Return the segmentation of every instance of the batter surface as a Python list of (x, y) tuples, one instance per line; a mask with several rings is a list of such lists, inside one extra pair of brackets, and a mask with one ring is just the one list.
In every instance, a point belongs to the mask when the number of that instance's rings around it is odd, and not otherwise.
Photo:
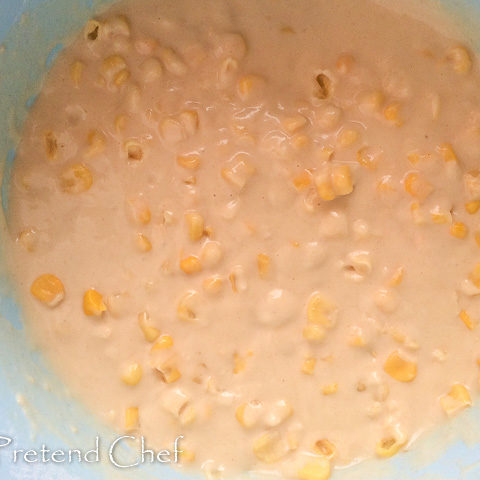
[(424, 430), (471, 405), (478, 386), (480, 295), (480, 75), (472, 49), (419, 21), (366, 0), (201, 0), (133, 0), (118, 4), (86, 25), (83, 33), (59, 56), (27, 121), (18, 152), (11, 189), (10, 227), (14, 241), (12, 260), (34, 337), (64, 380), (93, 411), (120, 431), (141, 432), (152, 446), (169, 444), (178, 435), (184, 435), (182, 464), (202, 468), (210, 479), (248, 470), (274, 471), (304, 480), (325, 480), (334, 466), (345, 466), (374, 455), (389, 457), (406, 448)]

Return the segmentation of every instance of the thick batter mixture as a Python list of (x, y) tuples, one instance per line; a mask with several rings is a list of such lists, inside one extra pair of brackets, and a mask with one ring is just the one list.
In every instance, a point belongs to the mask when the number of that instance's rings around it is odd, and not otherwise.
[(100, 416), (120, 431), (141, 432), (151, 445), (166, 445), (182, 433), (182, 464), (202, 468), (211, 479), (246, 470), (274, 471), (303, 480), (325, 480), (334, 466), (344, 466), (374, 455), (389, 457), (404, 449), (424, 430), (471, 405), (478, 386), (480, 288), (480, 75), (472, 50), (424, 24), (366, 0), (130, 0), (87, 23), (82, 35), (62, 54), (49, 76), (28, 120), (18, 152), (11, 193), (10, 225), (15, 242), (13, 260), (34, 337), (70, 387)]

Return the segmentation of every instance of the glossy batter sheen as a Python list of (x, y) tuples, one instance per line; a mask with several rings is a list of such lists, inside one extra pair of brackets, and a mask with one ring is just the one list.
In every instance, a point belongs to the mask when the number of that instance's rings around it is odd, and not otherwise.
[(11, 225), (14, 267), (35, 338), (70, 388), (115, 429), (143, 433), (151, 446), (168, 446), (177, 434), (184, 434), (182, 463), (201, 468), (212, 478), (248, 470), (275, 471), (304, 480), (326, 480), (330, 470), (376, 455), (388, 457), (409, 446), (419, 433), (471, 405), (478, 387), (480, 296), (480, 175), (480, 79), (476, 59), (470, 47), (437, 33), (450, 31), (437, 22), (434, 29), (414, 19), (365, 0), (180, 0), (134, 0), (120, 4), (86, 25), (84, 33), (58, 58), (27, 121), (17, 157), (11, 191)]

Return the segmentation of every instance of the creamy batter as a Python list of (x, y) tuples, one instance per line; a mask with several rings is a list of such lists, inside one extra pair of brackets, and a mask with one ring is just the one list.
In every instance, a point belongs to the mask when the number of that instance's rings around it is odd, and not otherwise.
[(480, 79), (475, 56), (469, 47), (443, 35), (443, 23), (430, 26), (366, 0), (201, 0), (136, 0), (120, 3), (90, 22), (54, 66), (28, 119), (18, 151), (11, 189), (10, 229), (15, 242), (12, 258), (34, 337), (69, 386), (93, 411), (120, 431), (141, 432), (152, 446), (169, 444), (176, 435), (184, 434), (182, 464), (202, 469), (211, 479), (249, 470), (277, 472), (304, 480), (325, 480), (335, 466), (345, 466), (371, 456), (389, 457), (408, 447), (421, 432), (470, 406), (478, 388), (480, 288)]

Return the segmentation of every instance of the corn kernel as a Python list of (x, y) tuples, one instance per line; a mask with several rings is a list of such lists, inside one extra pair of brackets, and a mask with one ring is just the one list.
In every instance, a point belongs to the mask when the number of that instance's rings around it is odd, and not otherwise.
[(150, 318), (147, 312), (141, 312), (138, 316), (138, 321), (145, 338), (148, 342), (152, 343), (156, 341), (160, 335), (160, 330), (156, 328), (149, 324), (150, 322)]
[(242, 155), (235, 159), (231, 164), (226, 167), (222, 169), (221, 173), (223, 178), (231, 184), (240, 190), (244, 188), (248, 181), (254, 174), (256, 170), (246, 157)]
[(464, 183), (465, 189), (470, 201), (480, 201), (480, 170), (473, 170), (464, 174)]
[(265, 425), (269, 427), (275, 427), (285, 422), (289, 418), (293, 415), (293, 408), (289, 402), (285, 400), (281, 399), (274, 402), (269, 407), (264, 419)]
[(244, 427), (248, 429), (256, 425), (260, 419), (263, 411), (263, 405), (259, 402), (248, 402), (241, 405), (237, 407), (235, 412), (235, 416), (238, 422)]
[(246, 100), (253, 94), (263, 88), (265, 81), (260, 77), (256, 75), (247, 75), (243, 77), (238, 81), (237, 90), (238, 94), (242, 100)]
[(303, 128), (307, 123), (307, 119), (302, 115), (296, 115), (294, 116), (285, 118), (282, 123), (283, 123), (284, 128), (290, 133), (294, 133)]
[(384, 365), (384, 371), (393, 378), (398, 381), (403, 382), (409, 382), (413, 381), (416, 377), (417, 373), (417, 364), (414, 362), (406, 360), (399, 355), (401, 354), (397, 351), (393, 351), (387, 359)]
[(322, 325), (314, 324), (309, 324), (304, 327), (303, 332), (303, 338), (309, 341), (317, 343), (323, 341), (326, 335), (326, 330)]
[(34, 251), (36, 249), (37, 241), (37, 231), (34, 229), (27, 229), (20, 232), (17, 237), (16, 241), (22, 244), (25, 249), (30, 252)]
[(377, 168), (380, 157), (380, 152), (370, 147), (364, 147), (359, 149), (357, 153), (357, 162), (362, 166), (370, 170), (374, 170)]
[(310, 298), (307, 307), (307, 317), (308, 323), (312, 324), (316, 324), (328, 327), (332, 326), (332, 322), (328, 315), (334, 312), (335, 308), (335, 305), (323, 295), (319, 292), (315, 292)]
[(198, 273), (202, 271), (202, 266), (198, 257), (192, 255), (187, 257), (180, 260), (180, 267), (183, 272), (187, 274), (194, 274)]
[(277, 431), (270, 431), (263, 434), (254, 441), (253, 446), (253, 451), (256, 457), (262, 462), (270, 464), (278, 461), (288, 453), (288, 445)]
[(473, 201), (465, 203), (465, 207), (466, 211), (470, 214), (474, 214), (477, 213), (480, 208), (480, 201)]
[(151, 352), (167, 349), (173, 347), (174, 343), (173, 339), (170, 335), (164, 334), (163, 333), (158, 339), (151, 349)]
[(472, 59), (470, 54), (466, 48), (462, 46), (457, 46), (449, 49), (447, 53), (447, 58), (451, 63), (454, 71), (459, 74), (463, 75), (467, 74), (471, 71), (472, 67)]
[(457, 156), (456, 155), (451, 144), (447, 143), (442, 143), (444, 144), (439, 145), (437, 149), (438, 151), (442, 156), (445, 162), (458, 162)]
[(138, 429), (139, 421), (139, 411), (138, 407), (128, 407), (125, 412), (125, 428), (127, 431), (131, 431), (136, 429), (137, 427)]
[(127, 82), (130, 77), (130, 71), (126, 69), (124, 69), (120, 71), (114, 76), (113, 83), (117, 86), (121, 86)]
[(357, 141), (359, 137), (359, 133), (355, 130), (350, 129), (346, 129), (341, 131), (337, 138), (337, 143), (338, 147), (343, 148), (347, 148), (353, 145)]
[(137, 363), (133, 363), (128, 366), (123, 373), (121, 377), (122, 380), (126, 385), (133, 386), (137, 385), (140, 381), (142, 377), (142, 367)]
[(163, 75), (163, 68), (161, 62), (157, 59), (153, 57), (149, 57), (141, 64), (140, 68), (142, 76), (142, 80), (146, 83), (150, 83), (155, 82), (161, 79)]
[(468, 230), (465, 224), (461, 222), (454, 222), (450, 227), (450, 234), (455, 237), (459, 239), (463, 239), (467, 236), (468, 232)]
[(325, 201), (330, 201), (335, 199), (336, 197), (331, 181), (330, 176), (325, 174), (325, 172), (321, 172), (320, 174), (315, 177), (315, 182), (318, 194), (321, 199)]
[(50, 307), (55, 307), (63, 301), (65, 294), (65, 290), (62, 282), (54, 274), (43, 274), (35, 279), (30, 288), (31, 294), (39, 300)]
[(84, 164), (76, 164), (65, 169), (61, 174), (60, 181), (61, 188), (67, 193), (72, 194), (77, 194), (82, 193), (90, 189), (93, 183), (93, 177), (89, 169)]
[(213, 275), (213, 276), (206, 278), (202, 283), (203, 288), (205, 292), (211, 295), (214, 295), (219, 294), (223, 286), (223, 280), (221, 276), (217, 275)]
[(144, 225), (150, 223), (151, 219), (151, 212), (149, 207), (146, 201), (141, 195), (137, 197), (128, 199), (127, 202), (130, 212), (129, 212), (132, 218), (137, 224)]
[(173, 383), (177, 381), (181, 378), (181, 374), (177, 367), (173, 366), (166, 365), (161, 367), (157, 368), (163, 382), (169, 384)]
[(350, 167), (347, 165), (337, 165), (332, 168), (332, 182), (334, 193), (338, 195), (342, 196), (350, 194), (353, 190), (353, 184), (351, 176)]
[(121, 71), (125, 69), (127, 65), (125, 61), (121, 56), (117, 55), (113, 55), (104, 59), (102, 66), (102, 74), (106, 80), (111, 80)]
[(179, 421), (182, 426), (186, 426), (190, 425), (196, 420), (197, 416), (196, 410), (194, 406), (190, 405), (186, 405), (179, 413), (178, 417)]
[(330, 476), (330, 463), (328, 459), (324, 457), (320, 457), (313, 460), (308, 461), (298, 472), (298, 478), (301, 480), (328, 480)]
[(451, 416), (466, 408), (471, 406), (472, 402), (470, 394), (468, 389), (464, 385), (460, 384), (456, 384), (451, 387), (450, 392), (442, 397), (441, 396), (440, 402), (443, 409), (448, 416)]
[(187, 321), (195, 321), (197, 318), (195, 310), (199, 299), (199, 294), (194, 290), (190, 290), (182, 296), (178, 304), (177, 309), (177, 315), (180, 320)]
[(469, 314), (464, 310), (461, 310), (459, 316), (462, 321), (469, 330), (474, 330), (475, 326), (476, 326), (474, 322), (471, 318)]
[(107, 310), (107, 308), (103, 300), (103, 296), (99, 292), (94, 289), (90, 289), (85, 292), (83, 300), (83, 307), (84, 313), (88, 316), (101, 316), (103, 312)]
[(95, 20), (91, 19), (87, 23), (84, 28), (84, 38), (89, 41), (94, 41), (98, 39), (100, 35), (102, 26), (101, 23)]
[(76, 61), (72, 64), (70, 72), (72, 82), (75, 88), (78, 88), (80, 85), (83, 72), (85, 66), (82, 62), (78, 61)]
[(127, 155), (128, 161), (139, 161), (143, 159), (144, 154), (142, 145), (136, 141), (131, 139), (124, 142), (123, 148)]
[(178, 458), (181, 463), (191, 463), (195, 461), (195, 454), (194, 452), (190, 450), (186, 450), (186, 449), (182, 447), (182, 450), (178, 453)]
[(470, 273), (469, 277), (476, 287), (480, 289), (480, 262), (475, 265), (474, 270)]
[(378, 112), (381, 108), (384, 102), (385, 98), (383, 93), (379, 91), (373, 91), (369, 92), (366, 92), (361, 95), (359, 99), (359, 104), (360, 110), (366, 113), (371, 113)]
[(327, 396), (330, 395), (337, 393), (338, 389), (338, 384), (336, 383), (331, 383), (333, 384), (329, 384), (322, 386), (322, 393)]
[(313, 375), (314, 373), (315, 368), (316, 364), (316, 359), (311, 357), (304, 359), (301, 370), (303, 374), (309, 375)]
[(376, 452), (378, 456), (384, 458), (388, 458), (394, 456), (406, 443), (406, 437), (402, 435), (397, 433), (396, 435), (389, 436), (384, 438), (378, 442), (376, 448)]
[(178, 117), (180, 121), (183, 125), (185, 131), (188, 136), (192, 136), (198, 131), (199, 125), (199, 117), (197, 111), (193, 110), (186, 110), (180, 113)]
[(268, 275), (270, 268), (270, 257), (267, 255), (262, 253), (257, 255), (257, 265), (259, 276), (262, 278), (266, 278)]
[(185, 132), (183, 127), (180, 122), (173, 118), (167, 118), (162, 120), (159, 126), (159, 131), (162, 137), (166, 142), (173, 143), (177, 143), (185, 138)]
[(152, 250), (152, 245), (149, 239), (144, 235), (140, 233), (136, 235), (136, 245), (139, 251), (142, 252), (146, 253)]
[(178, 165), (186, 169), (191, 170), (195, 170), (199, 168), (200, 164), (200, 156), (196, 154), (190, 154), (186, 155), (181, 155), (177, 156), (177, 161)]
[(185, 218), (189, 233), (189, 238), (193, 241), (198, 241), (203, 237), (205, 228), (204, 219), (200, 213), (196, 212), (185, 213)]
[(314, 451), (319, 454), (325, 457), (330, 459), (334, 456), (336, 452), (336, 448), (334, 444), (327, 439), (321, 439), (317, 441), (316, 441), (314, 445)]
[(438, 224), (443, 224), (452, 223), (452, 215), (450, 211), (441, 210), (439, 206), (437, 204), (430, 212), (433, 223)]
[(91, 130), (88, 134), (87, 138), (87, 142), (89, 146), (85, 156), (92, 157), (99, 154), (103, 152), (105, 148), (106, 140), (105, 135), (97, 130)]
[(398, 267), (392, 276), (390, 280), (388, 285), (391, 287), (399, 286), (402, 283), (404, 275), (404, 267)]
[(311, 174), (307, 171), (305, 171), (293, 178), (293, 183), (296, 190), (300, 192), (304, 191), (310, 186), (311, 182)]
[(162, 48), (160, 52), (161, 58), (166, 69), (170, 73), (177, 76), (182, 76), (186, 74), (188, 70), (187, 66), (180, 58), (174, 50), (170, 48)]
[(127, 125), (128, 117), (125, 115), (118, 115), (115, 119), (114, 124), (117, 134), (119, 134), (124, 131)]
[(432, 185), (419, 174), (413, 172), (406, 175), (404, 181), (404, 185), (405, 191), (414, 197), (419, 199), (421, 201), (425, 200), (434, 190)]
[(386, 106), (384, 110), (384, 116), (387, 121), (391, 122), (394, 126), (399, 126), (403, 125), (403, 120), (401, 119), (400, 112), (400, 105), (395, 103), (390, 105)]

